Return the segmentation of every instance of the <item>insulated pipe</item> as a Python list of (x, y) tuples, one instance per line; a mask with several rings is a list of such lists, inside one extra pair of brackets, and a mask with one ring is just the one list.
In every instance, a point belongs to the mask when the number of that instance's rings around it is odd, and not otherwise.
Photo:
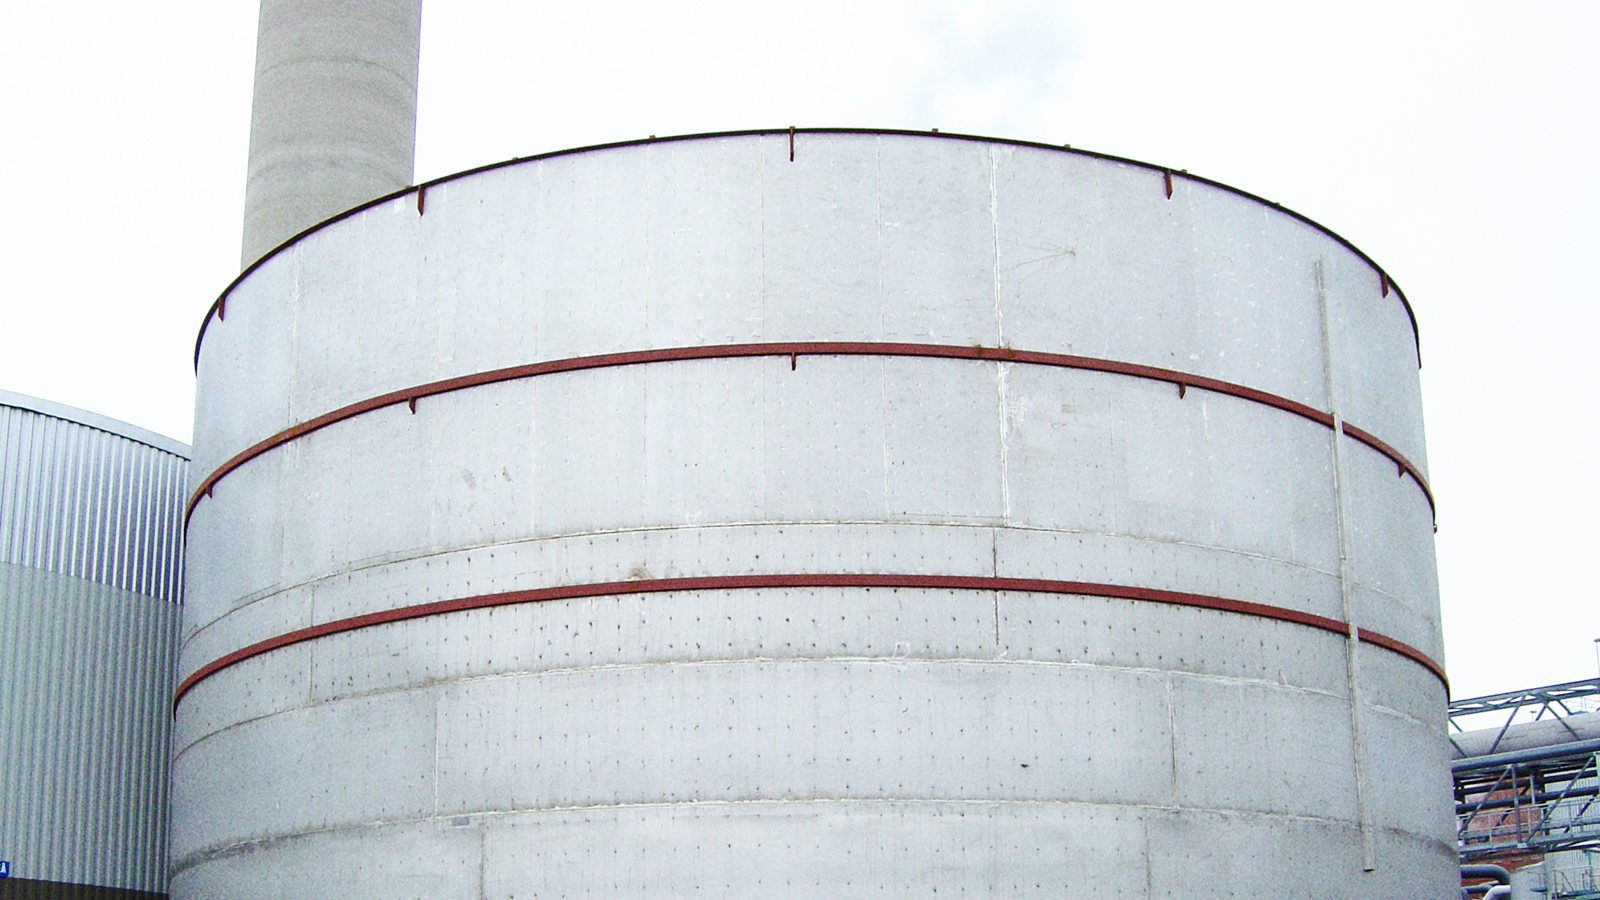
[(1460, 876), (1463, 880), (1473, 878), (1490, 878), (1495, 879), (1496, 884), (1482, 883), (1460, 888), (1460, 897), (1466, 900), (1474, 895), (1485, 892), (1485, 897), (1503, 897), (1510, 889), (1511, 873), (1501, 866), (1490, 864), (1467, 864), (1460, 866)]
[(1503, 867), (1491, 864), (1468, 864), (1460, 866), (1460, 877), (1464, 879), (1471, 878), (1494, 878), (1498, 884), (1510, 885), (1510, 872)]
[(1450, 735), (1454, 759), (1482, 756), (1495, 752), (1507, 752), (1568, 744), (1579, 740), (1600, 739), (1600, 713), (1584, 713), (1537, 721), (1520, 723), (1504, 728), (1488, 728)]
[(1472, 769), (1581, 755), (1600, 751), (1600, 738), (1547, 747), (1530, 749), (1454, 760), (1451, 764), (1452, 773)]
[(262, 0), (260, 8), (241, 264), (244, 268), (293, 235), (348, 208), (409, 185), (413, 171), (421, 10), (421, 0)]

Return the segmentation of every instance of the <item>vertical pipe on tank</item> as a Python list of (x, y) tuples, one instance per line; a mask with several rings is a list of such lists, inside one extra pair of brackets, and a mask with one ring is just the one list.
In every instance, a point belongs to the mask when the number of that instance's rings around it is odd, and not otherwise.
[(421, 9), (421, 0), (262, 0), (260, 7), (241, 265), (246, 266), (305, 228), (360, 203), (409, 185), (413, 170)]
[(1343, 421), (1336, 390), (1332, 323), (1326, 288), (1323, 262), (1319, 259), (1315, 264), (1314, 274), (1318, 297), (1326, 400), (1331, 413), (1332, 481), (1339, 564), (1338, 577), (1340, 589), (1342, 616), (1349, 630), (1345, 647), (1357, 813), (1364, 872), (1376, 870), (1374, 838), (1370, 809), (1365, 746), (1362, 723), (1361, 681), (1359, 664), (1360, 634), (1355, 614), (1351, 582), (1346, 473), (1341, 452)]

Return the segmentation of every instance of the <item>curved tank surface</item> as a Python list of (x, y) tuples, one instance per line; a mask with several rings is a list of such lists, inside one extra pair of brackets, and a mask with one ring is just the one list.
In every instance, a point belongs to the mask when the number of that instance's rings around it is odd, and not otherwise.
[[(179, 616), (187, 446), (99, 415), (8, 392), (0, 392), (0, 776), (0, 858), (10, 862), (9, 881), (0, 881), (0, 896), (131, 897), (161, 894), (167, 887), (168, 776), (171, 717), (165, 698), (173, 691)], [(88, 887), (114, 891), (82, 893)]]
[(804, 129), (651, 140), (511, 161), (382, 198), (304, 235), (241, 275), (208, 318), (197, 351), (199, 386), (174, 758), (174, 897), (911, 896), (948, 893), (1116, 897), (1452, 896), (1456, 880), (1439, 622), (1414, 323), (1402, 295), (1369, 259), (1319, 226), (1260, 199), (1187, 174), (1078, 151), (956, 135)]

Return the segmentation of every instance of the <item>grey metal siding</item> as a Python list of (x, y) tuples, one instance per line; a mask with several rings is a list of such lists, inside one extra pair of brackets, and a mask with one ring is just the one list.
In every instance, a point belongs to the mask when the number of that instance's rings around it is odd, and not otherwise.
[(125, 437), (35, 411), (0, 404), (0, 561), (75, 577), (176, 603), (181, 593), (182, 531), (180, 516), (188, 459)]
[(105, 429), (99, 417), (83, 414), (93, 425), (63, 417), (77, 412), (7, 394), (0, 397), (0, 773), (0, 858), (11, 860), (13, 877), (157, 892), (165, 891), (171, 696), (181, 593), (182, 497), (188, 460), (173, 450)]

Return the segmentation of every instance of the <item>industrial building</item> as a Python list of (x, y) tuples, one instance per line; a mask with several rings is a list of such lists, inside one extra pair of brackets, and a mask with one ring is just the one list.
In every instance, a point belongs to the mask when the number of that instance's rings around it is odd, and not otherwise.
[[(243, 273), (207, 315), (196, 350), (198, 392), (175, 739), (171, 893), (176, 897), (879, 896), (1453, 896), (1456, 882), (1440, 636), (1414, 322), (1403, 295), (1383, 270), (1336, 234), (1264, 200), (1191, 174), (1062, 147), (949, 134), (841, 129), (782, 129), (651, 139), (514, 160), (410, 187), (416, 61), (408, 2), (331, 50), (325, 3), (268, 1), (263, 10)], [(340, 196), (341, 147), (363, 147), (350, 169), (387, 174)]]
[(166, 891), (170, 712), (181, 594), (182, 532), (188, 446), (133, 426), (45, 400), (0, 391), (0, 774), (0, 859), (6, 863), (0, 897), (107, 900), (158, 896)]

